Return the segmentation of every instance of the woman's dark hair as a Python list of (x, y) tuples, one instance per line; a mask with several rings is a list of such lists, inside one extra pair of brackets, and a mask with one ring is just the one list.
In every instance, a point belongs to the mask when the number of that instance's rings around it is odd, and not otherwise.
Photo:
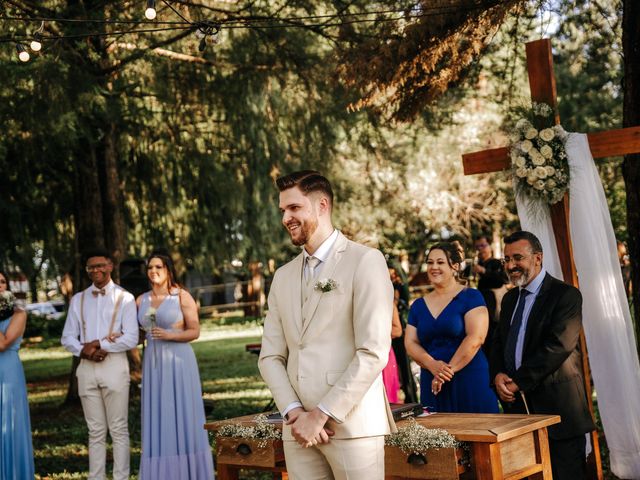
[(152, 259), (156, 258), (160, 259), (163, 264), (167, 269), (167, 273), (168, 291), (175, 287), (180, 288), (180, 285), (177, 280), (177, 275), (174, 263), (169, 253), (165, 248), (159, 248), (152, 251), (151, 254), (147, 257), (146, 262), (147, 267)]
[(0, 270), (0, 275), (5, 279), (7, 286), (7, 291), (10, 291), (10, 285), (9, 278), (5, 271), (4, 270)]
[(509, 280), (503, 264), (499, 259), (490, 259), (484, 264), (485, 272), (483, 276), (483, 286), (488, 289), (500, 288), (501, 287), (509, 282)]
[(439, 242), (432, 246), (427, 253), (427, 258), (433, 250), (440, 250), (444, 252), (447, 259), (448, 265), (452, 268), (454, 268), (454, 265), (460, 265), (463, 259), (460, 253), (456, 247), (452, 243), (448, 242)]

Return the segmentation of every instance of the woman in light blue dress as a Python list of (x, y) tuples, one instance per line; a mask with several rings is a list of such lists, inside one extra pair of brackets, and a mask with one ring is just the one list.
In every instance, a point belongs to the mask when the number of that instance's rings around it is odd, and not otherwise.
[(18, 352), (26, 324), (26, 314), (24, 310), (18, 307), (8, 288), (8, 277), (4, 272), (0, 272), (0, 425), (1, 429), (0, 442), (0, 479), (5, 480), (26, 480), (34, 478), (34, 468), (31, 429), (25, 378), (22, 364), (19, 358)]
[(142, 391), (142, 451), (139, 478), (143, 480), (210, 480), (214, 478), (213, 462), (207, 432), (204, 428), (205, 418), (200, 379), (195, 356), (189, 342), (199, 337), (199, 324), (197, 307), (191, 295), (177, 284), (173, 262), (168, 254), (156, 251), (150, 255), (147, 261), (147, 274), (153, 289), (137, 298), (139, 323), (147, 332), (147, 342), (143, 362)]

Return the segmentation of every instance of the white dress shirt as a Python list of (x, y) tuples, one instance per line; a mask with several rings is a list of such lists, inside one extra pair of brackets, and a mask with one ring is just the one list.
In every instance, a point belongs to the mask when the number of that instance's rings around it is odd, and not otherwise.
[[(333, 233), (324, 241), (312, 255), (310, 254), (303, 247), (303, 269), (304, 267), (303, 278), (306, 280), (310, 275), (307, 258), (312, 256), (321, 261), (314, 269), (314, 278), (320, 278), (319, 274), (327, 259), (331, 250), (335, 243), (338, 237), (338, 230), (334, 229)], [(293, 402), (289, 405), (288, 405), (282, 413), (282, 417), (285, 418), (288, 413), (295, 408), (301, 408), (304, 406), (299, 402)], [(325, 407), (321, 403), (317, 406), (321, 411), (337, 421)]]
[[(546, 275), (546, 271), (543, 267), (538, 275), (527, 285), (523, 289), (527, 290), (530, 294), (524, 298), (525, 303), (520, 331), (518, 333), (515, 352), (515, 367), (516, 369), (520, 368), (522, 361), (522, 356), (525, 336), (529, 315), (536, 298), (539, 292), (543, 281)], [(517, 303), (514, 309), (514, 316), (517, 309)], [(513, 323), (513, 315), (511, 321)]]
[[(98, 289), (93, 284), (84, 291), (84, 302), (80, 301), (83, 292), (76, 293), (72, 298), (62, 334), (61, 342), (63, 346), (75, 356), (80, 356), (83, 344), (98, 339), (102, 349), (110, 353), (123, 352), (134, 348), (138, 341), (138, 328), (136, 304), (133, 295), (111, 281), (104, 288), (106, 294), (94, 296), (91, 292)], [(114, 323), (112, 333), (122, 333), (113, 343), (107, 340), (114, 310), (119, 295), (123, 296)], [(81, 302), (84, 316), (85, 330), (82, 329)], [(86, 339), (84, 336), (86, 330)]]

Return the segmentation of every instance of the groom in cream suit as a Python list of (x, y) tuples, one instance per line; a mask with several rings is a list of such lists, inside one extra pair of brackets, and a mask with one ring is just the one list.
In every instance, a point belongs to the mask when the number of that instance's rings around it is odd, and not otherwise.
[(384, 476), (384, 435), (396, 431), (380, 374), (387, 362), (390, 348), (393, 290), (384, 257), (379, 251), (350, 241), (332, 226), (333, 193), (329, 181), (316, 171), (301, 171), (279, 178), (276, 182), (280, 192), (279, 202), (283, 223), (294, 245), (305, 247), (297, 257), (276, 271), (268, 298), (269, 308), (264, 327), (259, 367), (285, 420), (283, 435), (287, 469), (292, 480), (351, 479), (382, 480)]

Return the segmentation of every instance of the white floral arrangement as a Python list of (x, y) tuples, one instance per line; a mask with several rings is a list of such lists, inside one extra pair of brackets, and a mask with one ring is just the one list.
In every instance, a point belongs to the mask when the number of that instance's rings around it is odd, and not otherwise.
[(411, 417), (407, 426), (400, 427), (396, 433), (386, 436), (385, 441), (386, 445), (398, 447), (406, 454), (418, 454), (425, 453), (428, 449), (441, 448), (457, 448), (462, 446), (461, 442), (457, 441), (453, 435), (443, 429), (429, 429), (419, 424)]
[[(562, 199), (569, 186), (570, 175), (565, 146), (567, 135), (561, 125), (555, 125), (538, 130), (528, 118), (519, 118), (516, 123), (511, 138), (510, 154), (512, 163), (512, 170), (516, 185), (516, 191), (535, 201), (542, 202), (550, 205), (556, 203)], [(551, 126), (553, 122), (553, 110), (549, 105), (542, 103), (534, 103), (531, 113), (541, 123), (545, 122)]]
[(157, 326), (156, 316), (157, 310), (153, 307), (149, 307), (144, 316), (145, 322), (144, 329), (149, 332), (154, 328)]
[(321, 279), (315, 283), (314, 288), (323, 292), (324, 293), (329, 292), (337, 288), (338, 286), (337, 282), (334, 280), (330, 278), (326, 279), (325, 277), (325, 279)]
[(216, 433), (216, 437), (228, 437), (235, 438), (254, 439), (258, 440), (258, 447), (263, 448), (267, 446), (267, 440), (280, 440), (282, 437), (282, 432), (274, 424), (269, 423), (266, 415), (261, 414), (254, 417), (255, 425), (229, 424), (223, 425)]
[[(6, 290), (0, 293), (0, 312), (9, 312), (9, 311), (13, 312), (16, 301), (14, 294), (10, 291)], [(4, 318), (0, 319), (0, 320), (4, 320)]]

